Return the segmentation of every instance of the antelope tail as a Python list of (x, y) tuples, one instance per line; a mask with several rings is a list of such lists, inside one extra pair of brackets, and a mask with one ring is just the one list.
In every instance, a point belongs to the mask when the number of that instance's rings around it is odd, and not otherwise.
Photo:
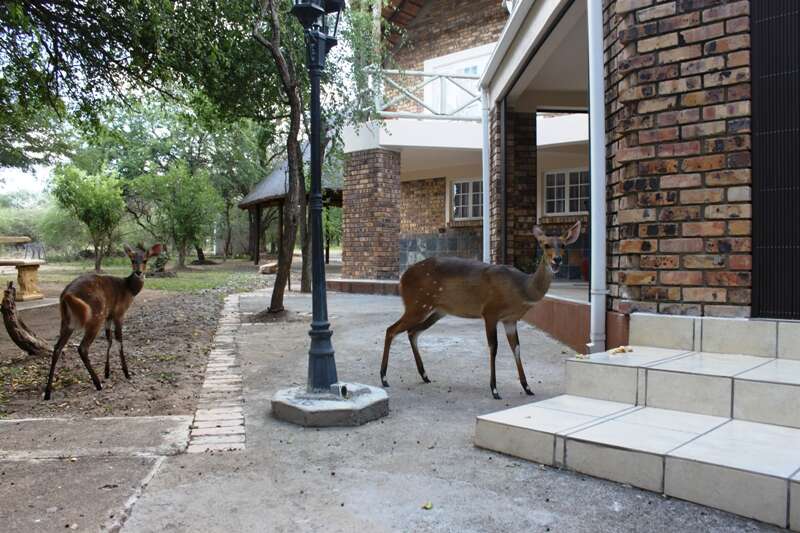
[(91, 308), (86, 302), (71, 294), (65, 294), (62, 298), (62, 312), (66, 312), (71, 327), (76, 328), (85, 326), (91, 316)]

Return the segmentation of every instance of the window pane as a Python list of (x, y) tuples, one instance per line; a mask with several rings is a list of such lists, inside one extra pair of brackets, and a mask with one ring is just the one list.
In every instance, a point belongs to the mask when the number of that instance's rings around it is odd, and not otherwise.
[(474, 205), (472, 208), (472, 216), (478, 218), (476, 217), (481, 217), (482, 213), (482, 210), (480, 205)]

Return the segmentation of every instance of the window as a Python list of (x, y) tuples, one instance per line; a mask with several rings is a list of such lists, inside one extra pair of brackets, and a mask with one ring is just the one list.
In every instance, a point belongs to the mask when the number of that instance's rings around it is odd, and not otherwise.
[(461, 181), (452, 183), (452, 216), (453, 220), (461, 220), (482, 218), (482, 183), (479, 179), (472, 181)]
[[(432, 81), (424, 87), (424, 100), (427, 105), (438, 112), (444, 114), (454, 113), (459, 116), (480, 116), (480, 101), (471, 102), (480, 92), (477, 79), (457, 78), (452, 80), (442, 79)], [(454, 53), (424, 61), (424, 71), (437, 74), (464, 76), (478, 76), (482, 74), (494, 48), (494, 42), (486, 45), (459, 51)]]
[(588, 170), (579, 169), (575, 170), (559, 170), (545, 173), (544, 214), (551, 215), (583, 213), (588, 211), (588, 207), (590, 186)]

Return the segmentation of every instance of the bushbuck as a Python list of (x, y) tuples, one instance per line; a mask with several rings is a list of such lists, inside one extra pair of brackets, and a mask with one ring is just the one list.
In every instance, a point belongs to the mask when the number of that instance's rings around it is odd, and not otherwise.
[(418, 371), (424, 382), (429, 383), (417, 345), (418, 336), (448, 314), (464, 318), (483, 319), (490, 351), (490, 387), (494, 399), (500, 399), (496, 386), (495, 362), (498, 345), (497, 336), (497, 322), (502, 322), (515, 359), (520, 382), (526, 394), (534, 395), (528, 385), (521, 360), (517, 323), (548, 291), (553, 276), (561, 267), (564, 248), (577, 240), (580, 234), (581, 224), (577, 222), (560, 236), (554, 237), (548, 236), (538, 227), (534, 227), (533, 234), (543, 251), (541, 260), (535, 273), (528, 275), (511, 266), (487, 264), (479, 261), (458, 258), (432, 257), (410, 266), (400, 279), (400, 292), (405, 308), (404, 315), (387, 329), (380, 374), (383, 387), (389, 387), (386, 376), (391, 343), (397, 334), (407, 331)]
[(78, 277), (66, 286), (60, 296), (60, 313), (61, 319), (60, 334), (53, 351), (49, 373), (43, 398), (49, 401), (57, 361), (62, 351), (75, 329), (84, 329), (84, 335), (78, 349), (80, 357), (90, 375), (96, 389), (101, 391), (102, 385), (89, 361), (89, 348), (103, 327), (108, 343), (106, 355), (104, 374), (105, 379), (110, 376), (110, 353), (113, 343), (111, 332), (112, 324), (114, 328), (114, 337), (120, 345), (119, 352), (122, 369), (126, 379), (131, 379), (124, 353), (122, 327), (125, 315), (135, 297), (143, 288), (147, 262), (150, 257), (161, 255), (162, 244), (156, 244), (146, 251), (140, 246), (134, 249), (125, 244), (124, 249), (131, 262), (132, 273), (125, 278), (104, 275), (88, 274)]

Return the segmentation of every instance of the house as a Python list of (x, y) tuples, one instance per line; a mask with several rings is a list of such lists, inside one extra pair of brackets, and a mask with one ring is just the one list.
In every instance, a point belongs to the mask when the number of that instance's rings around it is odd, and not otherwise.
[[(538, 305), (528, 319), (588, 355), (566, 361), (566, 395), (478, 418), (475, 444), (496, 451), (629, 484), (800, 531), (800, 458), (795, 451), (800, 440), (800, 284), (796, 281), (800, 247), (800, 84), (800, 13), (795, 2), (743, 0), (518, 0), (506, 3), (510, 10), (476, 85), (481, 98), (481, 255), (484, 260), (522, 266), (536, 253), (531, 231), (536, 222), (566, 223), (589, 197), (587, 243), (591, 300), (551, 298)], [(393, 207), (401, 203), (403, 148), (386, 140), (373, 158), (361, 151), (351, 152), (351, 171), (361, 172), (359, 193), (379, 207), (378, 218), (354, 217), (351, 228), (373, 253), (374, 264), (350, 270), (351, 277), (389, 278), (397, 274), (401, 250), (394, 248), (401, 216)], [(588, 110), (588, 163), (542, 174), (548, 139), (559, 119)], [(400, 139), (438, 141), (441, 155), (473, 125), (428, 130)], [(460, 18), (488, 10), (450, 5)], [(344, 208), (348, 210), (348, 178), (345, 174)], [(412, 36), (416, 18), (406, 17)], [(480, 19), (481, 30), (495, 26)], [(634, 347), (606, 351), (622, 344)]]

